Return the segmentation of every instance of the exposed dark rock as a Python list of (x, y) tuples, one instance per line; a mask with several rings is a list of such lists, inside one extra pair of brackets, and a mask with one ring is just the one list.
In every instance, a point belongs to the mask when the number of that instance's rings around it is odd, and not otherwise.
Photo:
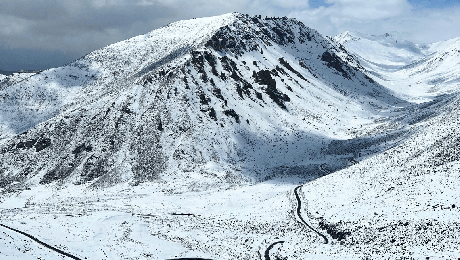
[(212, 89), (212, 93), (218, 98), (223, 101), (224, 100), (225, 100), (221, 93), (221, 89), (220, 89), (216, 87)]
[(228, 72), (232, 72), (236, 70), (238, 70), (237, 65), (234, 61), (226, 56), (222, 57), (219, 58), (219, 59), (221, 62), (223, 68)]
[(281, 65), (282, 65), (290, 71), (297, 75), (298, 77), (307, 82), (309, 82), (302, 74), (293, 68), (292, 67), (288, 62), (283, 59), (285, 58), (279, 58), (279, 61)]
[(158, 120), (158, 125), (157, 130), (159, 131), (163, 131), (164, 130), (163, 125), (161, 119)]
[(215, 77), (219, 76), (219, 75), (216, 68), (217, 62), (216, 63), (216, 58), (212, 54), (208, 52), (204, 52), (203, 55), (205, 59), (211, 67), (211, 71)]
[(231, 59), (227, 57), (220, 58), (223, 67), (226, 71), (230, 72), (230, 78), (231, 78), (237, 83), (236, 85), (237, 93), (239, 94), (240, 98), (244, 99), (244, 95), (250, 97), (250, 91), (248, 90), (252, 89), (252, 85), (244, 79), (241, 75), (236, 63)]
[(200, 103), (204, 105), (208, 105), (211, 100), (211, 99), (207, 97), (204, 93), (202, 93), (199, 95), (200, 101)]
[(37, 139), (30, 139), (32, 140), (28, 140), (23, 142), (19, 142), (16, 146), (17, 149), (28, 149), (32, 148), (37, 141)]
[[(190, 89), (190, 88), (187, 77), (185, 75), (182, 79), (185, 85), (185, 89)], [(175, 92), (177, 96), (177, 88), (175, 89), (176, 91)]]
[(214, 87), (216, 87), (216, 85), (213, 79), (214, 78), (210, 78), (210, 84)]
[(80, 145), (75, 148), (72, 152), (75, 156), (76, 157), (81, 153), (85, 151), (86, 152), (91, 152), (93, 150), (93, 146), (92, 148), (91, 144), (87, 145), (84, 143)]
[(191, 62), (199, 74), (202, 81), (206, 83), (208, 80), (208, 78), (206, 74), (204, 61), (205, 59), (202, 52), (196, 51), (192, 51), (191, 53), (192, 57)]
[(256, 97), (261, 100), (263, 100), (262, 93), (255, 91)]
[(49, 184), (56, 181), (61, 181), (70, 176), (74, 170), (76, 166), (75, 164), (64, 161), (64, 162), (55, 167), (54, 169), (46, 173), (42, 178), (39, 183), (42, 184)]
[(124, 106), (123, 106), (121, 111), (128, 114), (132, 114), (133, 112), (129, 109), (129, 105), (127, 104)]
[(278, 44), (285, 45), (288, 43), (294, 44), (295, 43), (294, 38), (295, 40), (295, 34), (288, 28), (290, 27), (279, 28), (281, 27), (273, 27), (272, 30), (276, 35), (276, 41)]
[(209, 116), (215, 121), (217, 121), (216, 111), (215, 110), (213, 107), (211, 107), (209, 112)]
[(51, 145), (51, 139), (47, 138), (42, 138), (37, 142), (36, 141), (35, 145), (36, 152), (39, 152), (43, 150)]
[(351, 79), (351, 78), (348, 74), (343, 68), (346, 65), (344, 65), (342, 60), (334, 53), (330, 53), (329, 51), (326, 51), (322, 54), (321, 59), (322, 61), (326, 62), (326, 65), (331, 68), (335, 69), (336, 71), (341, 73), (344, 78)]
[(319, 224), (319, 227), (327, 232), (332, 238), (337, 240), (340, 241), (346, 239), (347, 236), (351, 235), (351, 232), (347, 230), (341, 230), (340, 228), (340, 224), (342, 223), (335, 224), (327, 223), (326, 221), (322, 220), (321, 220)]
[(87, 159), (83, 166), (83, 170), (81, 174), (81, 178), (82, 178), (81, 182), (84, 183), (91, 181), (104, 175), (107, 174), (108, 170), (108, 164), (107, 160), (103, 158), (99, 158), (92, 156), (91, 157)]
[(299, 61), (299, 65), (303, 68), (308, 70), (312, 76), (313, 75), (315, 78), (318, 78), (307, 65), (306, 65), (301, 61)]
[(279, 106), (284, 109), (287, 109), (285, 103), (290, 101), (290, 98), (285, 94), (276, 89), (276, 80), (271, 77), (271, 75), (270, 71), (266, 70), (262, 70), (258, 72), (253, 72), (253, 76), (255, 79), (256, 83), (267, 86), (265, 90), (266, 94)]
[[(133, 168), (134, 176), (135, 181), (139, 183), (149, 181), (155, 181), (164, 170), (166, 166), (164, 156), (162, 152), (162, 148), (159, 142), (161, 132), (151, 131), (155, 126), (157, 120), (153, 120), (144, 125), (139, 126), (135, 131), (136, 140), (132, 143), (131, 148), (137, 163)], [(183, 131), (188, 131), (187, 126), (184, 126)]]
[(230, 110), (225, 110), (224, 113), (226, 116), (230, 116), (234, 118), (236, 122), (236, 123), (240, 123), (239, 115), (232, 109), (228, 109)]

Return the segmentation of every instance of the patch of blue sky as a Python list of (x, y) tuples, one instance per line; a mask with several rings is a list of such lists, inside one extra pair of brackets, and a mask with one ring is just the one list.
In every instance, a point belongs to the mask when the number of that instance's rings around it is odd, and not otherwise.
[(322, 6), (327, 7), (331, 5), (331, 4), (326, 3), (324, 0), (309, 0), (309, 7), (312, 8), (317, 8)]
[(408, 0), (408, 1), (414, 8), (419, 9), (438, 9), (449, 8), (455, 6), (460, 6), (460, 0)]

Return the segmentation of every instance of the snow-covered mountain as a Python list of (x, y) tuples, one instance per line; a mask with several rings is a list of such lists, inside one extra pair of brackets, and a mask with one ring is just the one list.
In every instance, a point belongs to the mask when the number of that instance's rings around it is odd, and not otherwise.
[(347, 138), (352, 136), (352, 128), (378, 117), (381, 112), (406, 103), (369, 78), (352, 57), (315, 31), (294, 20), (286, 19), (263, 19), (236, 14), (216, 17), (177, 22), (144, 35), (111, 45), (91, 53), (67, 66), (42, 72), (2, 89), (2, 125), (6, 133), (22, 133), (4, 141), (1, 156), (3, 162), (2, 173), (4, 186), (12, 182), (46, 184), (58, 181), (77, 184), (155, 180), (195, 172), (201, 181), (202, 171), (208, 175), (215, 170), (213, 165), (218, 165), (218, 172), (241, 171), (253, 178), (264, 178), (280, 167), (297, 167), (316, 163), (321, 149), (330, 138)]
[(368, 35), (357, 32), (351, 32), (347, 31), (334, 37), (334, 40), (343, 45), (350, 51), (359, 55), (363, 63), (369, 66), (372, 65), (380, 67), (384, 69), (394, 70), (407, 65), (417, 60), (424, 58), (426, 54), (430, 52), (429, 46), (425, 44), (417, 44), (404, 40), (399, 39), (395, 36), (387, 33), (382, 35)]
[(459, 185), (456, 144), (458, 137), (458, 94), (441, 95), (441, 90), (427, 98), (425, 89), (398, 88), (413, 81), (412, 75), (426, 81), (435, 71), (456, 77), (444, 67), (456, 61), (454, 41), (429, 45), (402, 42), (391, 35), (374, 36), (346, 33), (331, 40), (294, 19), (254, 17), (233, 13), (220, 16), (176, 22), (148, 33), (97, 50), (65, 66), (27, 75), (14, 75), (0, 81), (0, 212), (0, 256), (13, 259), (24, 257), (58, 259), (67, 251), (75, 259), (161, 259), (195, 258), (218, 259), (329, 259), (458, 258), (458, 193), (455, 188)]
[(389, 34), (385, 34), (380, 36), (373, 36), (362, 34), (355, 32), (346, 32), (333, 38), (335, 41), (341, 44), (355, 56), (360, 60), (361, 65), (367, 69), (373, 76), (372, 78), (382, 85), (394, 91), (399, 97), (410, 101), (419, 102), (423, 102), (428, 101), (439, 95), (452, 93), (458, 91), (459, 71), (458, 67), (459, 61), (460, 38), (429, 44), (417, 44), (404, 40), (398, 38)]
[(440, 48), (436, 46), (436, 51), (419, 61), (404, 68), (402, 73), (409, 74), (409, 77), (412, 79), (411, 86), (416, 86), (416, 88), (425, 88), (427, 93), (434, 95), (454, 93), (454, 92), (458, 92), (460, 85), (460, 38), (458, 38), (453, 41), (448, 41), (449, 44), (442, 44), (447, 46)]

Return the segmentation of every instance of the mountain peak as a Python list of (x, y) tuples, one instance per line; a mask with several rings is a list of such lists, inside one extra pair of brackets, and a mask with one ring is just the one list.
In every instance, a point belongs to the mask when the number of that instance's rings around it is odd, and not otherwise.
[(362, 39), (370, 40), (375, 41), (390, 41), (394, 42), (398, 40), (398, 37), (394, 35), (389, 33), (385, 33), (381, 35), (375, 35), (362, 33), (354, 31), (353, 32), (349, 31), (345, 31), (345, 32), (339, 34), (334, 37), (335, 40), (340, 43), (345, 43), (349, 41), (358, 41)]
[(349, 41), (357, 41), (360, 39), (359, 35), (360, 34), (356, 32), (346, 31), (342, 33), (335, 36), (333, 39), (341, 44), (344, 44)]
[[(1, 90), (6, 102), (0, 104), (3, 115), (0, 130), (10, 133), (14, 137), (5, 139), (0, 160), (8, 160), (5, 179), (0, 179), (1, 183), (28, 182), (43, 184), (70, 182), (76, 184), (102, 186), (120, 182), (138, 183), (146, 181), (169, 180), (174, 176), (186, 176), (192, 171), (202, 178), (208, 164), (219, 162), (223, 172), (229, 172), (239, 180), (264, 178), (280, 167), (295, 167), (306, 164), (324, 148), (325, 138), (334, 137), (349, 138), (352, 121), (360, 124), (369, 120), (369, 114), (378, 115), (380, 109), (387, 109), (404, 102), (369, 78), (357, 61), (342, 48), (296, 20), (285, 18), (265, 18), (232, 13), (219, 16), (176, 22), (153, 31), (97, 50), (66, 66), (41, 72)], [(294, 144), (287, 150), (267, 149), (268, 144), (288, 141)], [(18, 158), (25, 152), (31, 157), (26, 163)], [(344, 161), (339, 161), (336, 166), (341, 168)], [(336, 130), (330, 131), (332, 124)]]

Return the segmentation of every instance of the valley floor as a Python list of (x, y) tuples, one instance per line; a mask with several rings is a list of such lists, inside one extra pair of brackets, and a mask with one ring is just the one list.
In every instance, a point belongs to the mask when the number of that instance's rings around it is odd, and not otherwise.
[[(82, 190), (80, 186), (69, 186), (60, 190), (51, 191), (45, 187), (38, 191), (16, 194), (1, 203), (1, 223), (31, 235), (44, 242), (81, 259), (165, 259), (188, 258), (221, 259), (269, 259), (423, 259), (456, 259), (459, 255), (454, 246), (460, 235), (458, 222), (455, 218), (459, 210), (454, 208), (442, 210), (451, 215), (451, 226), (417, 222), (406, 224), (396, 220), (391, 223), (383, 223), (381, 216), (372, 213), (366, 220), (353, 218), (356, 214), (350, 206), (347, 219), (337, 222), (327, 211), (333, 198), (320, 198), (328, 192), (318, 191), (314, 181), (302, 186), (298, 193), (302, 203), (299, 213), (303, 218), (317, 233), (304, 224), (297, 214), (298, 203), (293, 189), (305, 181), (300, 177), (275, 179), (257, 184), (202, 192), (189, 192), (179, 193), (152, 183), (135, 186), (117, 186), (101, 191)], [(0, 226), (0, 259), (70, 259), (45, 247), (25, 236)], [(417, 228), (423, 228), (427, 231), (440, 233), (432, 234), (434, 242), (444, 243), (442, 247), (434, 245), (434, 249), (406, 241), (408, 230), (413, 239)], [(458, 232), (453, 238), (445, 235), (450, 232)], [(343, 211), (336, 216), (347, 216)], [(388, 242), (396, 236), (397, 241)], [(330, 219), (322, 218), (317, 214), (323, 215)], [(422, 232), (419, 237), (426, 238)], [(345, 198), (350, 194), (342, 194)]]

